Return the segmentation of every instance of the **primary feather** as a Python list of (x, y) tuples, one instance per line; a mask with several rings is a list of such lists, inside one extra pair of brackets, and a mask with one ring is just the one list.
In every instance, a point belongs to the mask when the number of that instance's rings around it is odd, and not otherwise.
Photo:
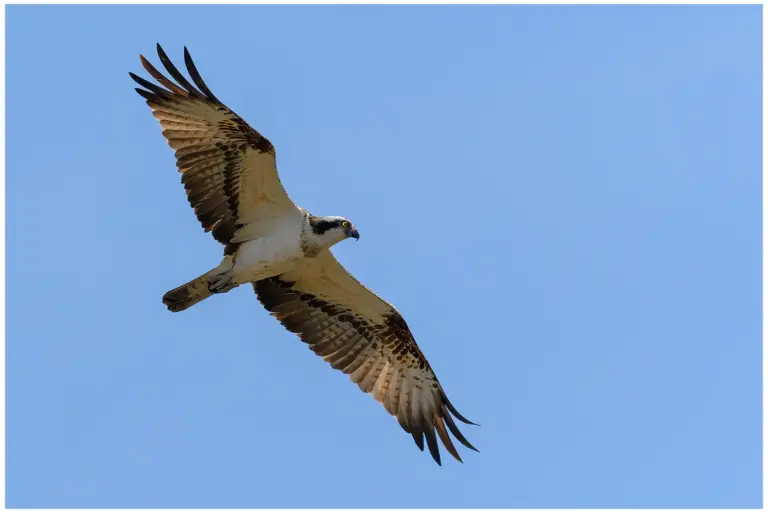
[(465, 447), (476, 450), (458, 429), (453, 418), (472, 424), (454, 408), (400, 313), (348, 273), (331, 253), (330, 247), (349, 237), (359, 238), (358, 230), (347, 219), (336, 216), (315, 216), (294, 204), (283, 188), (278, 175), (273, 144), (217, 99), (204, 81), (185, 47), (184, 61), (194, 86), (173, 64), (158, 43), (156, 51), (170, 79), (140, 55), (142, 66), (160, 85), (130, 73), (141, 87), (137, 89), (161, 124), (163, 135), (173, 150), (189, 202), (204, 230), (225, 246), (222, 263), (201, 276), (165, 294), (163, 301), (171, 311), (182, 311), (216, 293), (223, 293), (244, 283), (251, 283), (261, 304), (290, 331), (297, 334), (317, 354), (336, 369), (346, 373), (365, 393), (372, 394), (424, 451), (424, 441), (435, 462), (441, 463), (438, 439), (454, 458), (461, 460), (448, 432)]

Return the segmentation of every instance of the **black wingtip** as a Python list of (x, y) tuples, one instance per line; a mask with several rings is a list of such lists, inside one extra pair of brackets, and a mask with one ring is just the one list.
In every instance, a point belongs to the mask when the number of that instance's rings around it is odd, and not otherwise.
[(170, 60), (167, 55), (166, 53), (160, 44), (161, 43), (157, 43), (156, 45), (156, 49), (158, 56), (161, 60), (162, 61), (168, 61)]
[(423, 435), (420, 431), (412, 430), (411, 433), (412, 436), (414, 441), (419, 449), (423, 452), (424, 450), (424, 442)]
[(437, 464), (441, 466), (441, 459), (438, 445), (436, 436), (433, 427), (426, 425), (424, 430), (424, 434), (426, 439), (430, 454)]
[(148, 101), (152, 101), (154, 99), (154, 95), (150, 92), (143, 89), (138, 88), (134, 88), (136, 92)]
[(442, 416), (448, 428), (455, 438), (463, 445), (468, 448), (477, 452), (479, 452), (464, 436), (460, 431), (455, 424), (448, 411), (445, 404), (444, 404), (442, 408), (443, 415)]
[(185, 45), (184, 50), (184, 59), (187, 70), (192, 79), (195, 84), (209, 100), (220, 103), (219, 101), (204, 81), (202, 77), (197, 69), (195, 64), (187, 47)]
[(156, 95), (161, 98), (170, 98), (170, 92), (146, 80), (141, 77), (129, 72), (130, 77), (136, 82), (144, 88), (150, 91)]
[(156, 44), (156, 51), (161, 61), (168, 58), (166, 53), (159, 42), (157, 43)]
[(129, 76), (136, 82), (143, 85), (142, 83), (147, 81), (132, 72), (128, 72)]
[(206, 99), (203, 93), (197, 90), (184, 76), (172, 62), (159, 43), (157, 45), (157, 52), (162, 65), (171, 76), (174, 79), (178, 82), (178, 84), (188, 92), (190, 96), (200, 99)]
[(448, 398), (443, 391), (442, 397), (445, 404), (451, 413), (459, 420), (464, 423), (469, 425), (480, 426), (480, 425), (469, 420), (459, 413), (458, 411)]
[[(185, 45), (183, 49), (184, 53), (184, 56), (185, 64), (187, 68), (191, 75), (194, 69), (195, 69), (194, 62), (192, 59), (191, 54), (186, 46)], [(192, 69), (189, 68), (191, 67)]]

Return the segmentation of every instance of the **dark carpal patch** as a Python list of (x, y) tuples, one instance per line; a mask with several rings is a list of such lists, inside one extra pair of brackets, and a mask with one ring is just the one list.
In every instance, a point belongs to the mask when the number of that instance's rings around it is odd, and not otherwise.
[(227, 256), (235, 254), (239, 248), (239, 247), (241, 243), (230, 243), (226, 245), (225, 244), (224, 252), (224, 256)]
[(404, 430), (411, 434), (418, 447), (424, 451), (424, 441), (435, 461), (440, 464), (436, 433), (450, 454), (460, 461), (460, 457), (448, 435), (449, 430), (463, 446), (476, 450), (466, 439), (454, 423), (451, 414), (463, 422), (472, 423), (458, 413), (445, 394), (425, 357), (417, 345), (405, 321), (397, 311), (392, 309), (386, 313), (384, 323), (374, 323), (347, 307), (321, 298), (311, 293), (295, 289), (296, 283), (273, 277), (252, 284), (261, 303), (290, 331), (298, 335), (315, 354), (324, 358), (332, 367), (345, 373), (365, 392), (375, 394), (375, 385), (383, 376), (387, 390), (377, 398), (389, 413), (393, 415)]
[[(163, 128), (163, 135), (174, 150), (189, 202), (205, 231), (211, 231), (215, 239), (225, 245), (229, 243), (236, 232), (240, 197), (240, 182), (244, 166), (244, 154), (249, 146), (260, 152), (274, 155), (275, 151), (271, 143), (233, 111), (220, 102), (203, 80), (186, 48), (184, 50), (184, 62), (194, 85), (178, 70), (158, 43), (157, 52), (161, 62), (167, 72), (177, 83), (165, 76), (141, 55), (141, 62), (146, 71), (164, 87), (159, 86), (132, 73), (129, 75), (142, 87), (135, 90), (145, 99)], [(206, 116), (194, 111), (194, 107), (207, 111), (211, 106), (225, 119), (212, 123)]]
[(412, 358), (411, 362), (413, 366), (418, 366), (419, 369), (431, 369), (426, 359), (419, 349), (403, 317), (396, 310), (392, 310), (386, 314), (385, 330), (395, 336), (385, 338), (391, 338), (397, 341), (394, 345), (393, 352), (398, 355), (398, 360), (401, 355), (409, 354)]
[(219, 122), (219, 129), (224, 133), (234, 138), (244, 140), (250, 146), (260, 152), (274, 154), (275, 150), (271, 142), (264, 137), (258, 132), (251, 127), (239, 116), (236, 116), (230, 120)]

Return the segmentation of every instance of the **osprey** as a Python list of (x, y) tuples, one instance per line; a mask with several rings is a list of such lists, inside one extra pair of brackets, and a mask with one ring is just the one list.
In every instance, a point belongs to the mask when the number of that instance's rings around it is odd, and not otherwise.
[(131, 77), (143, 88), (136, 88), (161, 124), (163, 134), (174, 153), (188, 199), (204, 229), (225, 247), (220, 265), (163, 296), (163, 303), (173, 312), (179, 312), (215, 294), (224, 293), (240, 285), (251, 282), (260, 302), (286, 329), (298, 335), (318, 355), (351, 378), (363, 391), (372, 394), (412, 437), (423, 452), (425, 440), (433, 459), (441, 464), (436, 435), (454, 458), (461, 461), (447, 430), (465, 447), (476, 451), (459, 430), (451, 416), (471, 425), (452, 405), (400, 313), (347, 272), (329, 249), (346, 238), (359, 238), (358, 229), (346, 218), (334, 216), (316, 217), (294, 203), (280, 184), (273, 145), (214, 96), (199, 74), (185, 46), (184, 53), (186, 67), (195, 85), (191, 84), (174, 65), (158, 43), (157, 50), (161, 62), (175, 82), (165, 76), (140, 55), (142, 66), (161, 86), (131, 73)]

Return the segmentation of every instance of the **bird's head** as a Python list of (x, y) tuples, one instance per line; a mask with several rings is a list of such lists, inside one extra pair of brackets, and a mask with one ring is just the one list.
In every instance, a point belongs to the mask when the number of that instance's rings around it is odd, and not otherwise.
[(311, 229), (311, 237), (318, 248), (328, 248), (341, 241), (351, 237), (359, 240), (359, 233), (352, 222), (345, 218), (337, 216), (313, 217), (309, 218), (309, 225)]

